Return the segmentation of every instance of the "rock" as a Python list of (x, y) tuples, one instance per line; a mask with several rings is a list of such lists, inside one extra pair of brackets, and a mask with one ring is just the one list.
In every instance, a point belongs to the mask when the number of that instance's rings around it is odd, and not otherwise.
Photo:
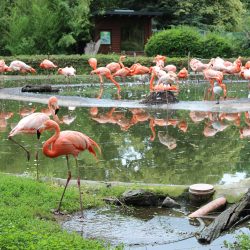
[(181, 207), (179, 203), (178, 203), (174, 200), (169, 197), (166, 197), (162, 203), (162, 207), (173, 208), (179, 208)]
[(141, 189), (137, 190), (131, 190), (124, 192), (121, 198), (120, 198), (126, 205), (143, 206), (158, 206), (163, 199), (163, 196), (155, 194), (151, 192)]
[(52, 88), (51, 85), (24, 85), (26, 86), (22, 87), (21, 92), (59, 92), (59, 88)]

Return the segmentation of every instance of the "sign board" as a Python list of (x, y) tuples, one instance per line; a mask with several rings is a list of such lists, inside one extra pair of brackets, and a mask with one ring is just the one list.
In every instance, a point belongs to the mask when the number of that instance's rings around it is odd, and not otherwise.
[(100, 35), (101, 44), (108, 45), (112, 44), (111, 43), (111, 32), (109, 31), (102, 31), (101, 30)]

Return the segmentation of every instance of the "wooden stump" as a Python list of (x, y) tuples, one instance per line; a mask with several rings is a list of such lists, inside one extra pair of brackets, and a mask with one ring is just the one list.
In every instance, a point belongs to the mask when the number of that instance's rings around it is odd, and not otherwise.
[(153, 105), (157, 104), (161, 104), (174, 103), (179, 102), (172, 91), (159, 91), (157, 92), (151, 92), (149, 96), (146, 99), (141, 102), (143, 104), (153, 104)]
[(209, 243), (218, 237), (221, 233), (222, 232), (229, 229), (233, 226), (239, 221), (237, 220), (241, 220), (245, 218), (249, 218), (249, 211), (248, 213), (243, 210), (250, 206), (250, 189), (249, 187), (248, 191), (240, 201), (234, 204), (224, 211), (207, 227), (200, 233), (197, 235), (197, 239), (202, 243), (208, 244)]

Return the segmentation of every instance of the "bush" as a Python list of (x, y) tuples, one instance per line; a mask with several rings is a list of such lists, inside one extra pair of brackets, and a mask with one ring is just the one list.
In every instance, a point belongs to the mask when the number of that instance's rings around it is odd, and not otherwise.
[(155, 34), (150, 38), (145, 46), (145, 53), (149, 56), (153, 56), (159, 54), (170, 56), (187, 56), (190, 51), (191, 56), (199, 56), (202, 42), (202, 38), (197, 29), (191, 27), (185, 26), (181, 26), (179, 27), (167, 30), (161, 31)]
[(201, 57), (206, 58), (210, 58), (220, 56), (220, 57), (229, 58), (233, 56), (234, 56), (234, 52), (232, 44), (233, 42), (231, 41), (230, 43), (230, 39), (222, 36), (215, 33), (209, 33), (209, 34), (205, 36), (202, 42)]
[(215, 33), (211, 33), (211, 32), (204, 36), (199, 33), (197, 29), (191, 27), (185, 26), (179, 26), (181, 27), (174, 28), (167, 30), (161, 31), (155, 34), (150, 38), (145, 46), (145, 53), (149, 56), (154, 56), (160, 54), (171, 56), (186, 57), (189, 51), (191, 57), (207, 58), (207, 59), (218, 56), (226, 58), (236, 57), (240, 55), (248, 55), (240, 53), (239, 47), (234, 44), (232, 37), (229, 37)]

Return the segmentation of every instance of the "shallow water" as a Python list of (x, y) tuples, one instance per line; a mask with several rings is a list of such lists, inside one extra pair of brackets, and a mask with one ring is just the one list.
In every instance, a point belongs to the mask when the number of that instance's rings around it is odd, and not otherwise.
[(63, 228), (70, 232), (76, 231), (84, 237), (104, 240), (112, 245), (124, 244), (125, 249), (176, 249), (224, 249), (223, 241), (225, 240), (232, 243), (235, 239), (235, 236), (243, 232), (249, 234), (250, 230), (246, 227), (240, 229), (236, 229), (223, 235), (214, 241), (209, 245), (201, 245), (194, 236), (195, 233), (201, 229), (198, 225), (196, 226), (192, 225), (181, 210), (171, 210), (159, 208), (134, 208), (134, 211), (126, 212), (118, 208), (105, 208), (101, 209), (95, 209), (84, 211), (84, 217), (83, 221), (79, 221), (79, 215), (72, 216), (69, 220), (62, 223)]
[[(236, 113), (214, 112), (202, 112), (182, 110), (165, 110), (133, 108), (73, 107), (71, 105), (67, 107), (61, 106), (59, 117), (65, 123), (60, 125), (62, 130), (68, 129), (81, 131), (95, 140), (102, 147), (102, 154), (97, 162), (87, 151), (79, 155), (79, 160), (81, 171), (81, 178), (93, 180), (155, 183), (170, 184), (190, 184), (201, 182), (216, 184), (230, 183), (244, 179), (250, 176), (250, 148), (248, 135), (250, 130), (248, 112)], [(10, 117), (0, 118), (0, 138), (1, 142), (0, 149), (1, 171), (20, 174), (27, 173), (35, 173), (36, 165), (34, 158), (37, 141), (35, 136), (23, 135), (16, 135), (16, 140), (20, 141), (32, 151), (31, 161), (27, 162), (24, 152), (17, 146), (6, 139), (11, 128), (21, 119), (21, 113), (26, 109), (33, 109), (39, 111), (47, 106), (36, 102), (1, 100), (1, 114), (6, 116), (6, 112), (14, 112)], [(41, 152), (42, 142), (49, 138), (52, 133), (46, 132), (42, 136), (38, 145), (40, 153), (39, 168), (40, 175), (51, 176), (65, 178), (67, 171), (65, 156), (52, 159), (46, 158)], [(146, 93), (144, 84), (133, 87), (125, 85), (123, 93), (125, 99), (141, 99)], [(81, 96), (94, 97), (98, 91), (98, 85), (93, 85), (92, 93), (88, 87), (72, 88), (63, 88), (59, 95), (69, 93), (74, 94), (78, 92)], [(200, 99), (205, 88), (184, 85), (182, 95), (192, 100)], [(246, 95), (246, 83), (237, 86), (240, 91), (232, 92), (235, 86), (231, 86), (229, 93), (233, 94)], [(104, 92), (105, 98), (115, 99), (116, 91), (108, 85)], [(73, 177), (76, 177), (75, 162), (71, 158)], [(243, 135), (240, 139), (240, 130)], [(186, 89), (190, 87), (190, 93)]]

